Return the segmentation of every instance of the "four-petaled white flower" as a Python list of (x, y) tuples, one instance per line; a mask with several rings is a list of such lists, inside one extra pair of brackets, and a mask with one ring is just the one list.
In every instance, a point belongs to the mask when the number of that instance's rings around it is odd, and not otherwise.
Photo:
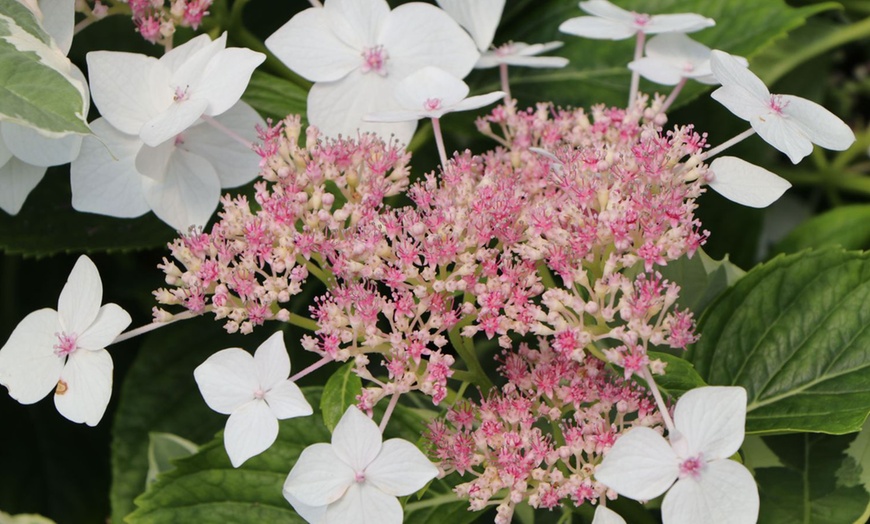
[(538, 68), (560, 68), (568, 65), (568, 59), (561, 57), (548, 57), (536, 56), (563, 46), (562, 42), (555, 41), (544, 44), (528, 44), (520, 42), (510, 42), (491, 50), (495, 33), (505, 7), (505, 0), (436, 0), (440, 7), (444, 10), (469, 32), (482, 55), (474, 68), (488, 68), (497, 67), (502, 64)]
[[(711, 49), (681, 33), (666, 33), (651, 38), (646, 44), (644, 57), (629, 63), (628, 67), (650, 81), (665, 85), (676, 85), (685, 79), (691, 79), (711, 86), (719, 83), (712, 72), (710, 63)], [(736, 57), (745, 67), (748, 63), (743, 57)]]
[(739, 387), (704, 387), (688, 391), (677, 403), (674, 416), (675, 429), (669, 436), (669, 442), (656, 431), (645, 427), (635, 427), (618, 439), (595, 471), (595, 478), (621, 495), (638, 500), (650, 500), (668, 491), (662, 503), (663, 524), (748, 524), (756, 522), (759, 506), (758, 490), (752, 476), (744, 466), (728, 458), (737, 452), (743, 440), (746, 409), (746, 391)]
[[(17, 214), (30, 193), (43, 178), (48, 167), (65, 164), (76, 158), (79, 153), (83, 137), (74, 133), (60, 137), (47, 137), (31, 128), (11, 122), (0, 122), (0, 208), (12, 215)], [(35, 11), (42, 14), (42, 23), (45, 30), (53, 39), (64, 56), (68, 53), (72, 43), (75, 13), (75, 0), (40, 0), (38, 4), (34, 4)], [(86, 79), (79, 69), (71, 63), (67, 63), (69, 75), (81, 84), (85, 115), (88, 111), (90, 98)]]
[(239, 101), (255, 68), (265, 60), (265, 55), (243, 48), (226, 48), (226, 32), (214, 42), (206, 35), (201, 35), (170, 51), (159, 59), (139, 54), (105, 51), (89, 52), (87, 59), (93, 99), (101, 114), (114, 128), (128, 135), (138, 136), (148, 146), (155, 147), (177, 136), (204, 116), (215, 117), (227, 111)]
[(0, 350), (0, 383), (8, 388), (10, 396), (23, 404), (33, 404), (55, 390), (54, 401), (59, 412), (69, 420), (94, 426), (101, 420), (111, 397), (113, 365), (112, 358), (105, 349), (131, 322), (129, 314), (113, 303), (102, 305), (102, 283), (97, 269), (88, 257), (80, 256), (59, 296), (57, 311), (47, 308), (30, 313), (15, 328), (6, 344)]
[[(255, 178), (259, 170), (259, 156), (248, 147), (218, 128), (201, 121), (156, 147), (147, 146), (138, 136), (124, 133), (113, 127), (107, 119), (101, 117), (90, 124), (95, 136), (85, 138), (80, 155), (71, 165), (72, 204), (75, 210), (125, 218), (138, 217), (152, 210), (162, 220), (177, 230), (186, 231), (191, 225), (204, 226), (218, 205), (222, 188), (241, 186)], [(248, 141), (256, 140), (256, 126), (265, 124), (261, 117), (246, 103), (239, 101), (229, 110), (214, 118), (216, 123)]]
[(415, 2), (402, 5), (391, 11), (386, 0), (327, 0), (323, 8), (310, 8), (299, 13), (266, 40), (266, 45), (280, 59), (298, 74), (315, 83), (308, 94), (308, 120), (327, 136), (346, 135), (355, 136), (358, 131), (371, 131), (387, 138), (391, 133), (401, 142), (408, 143), (416, 127), (416, 122), (388, 123), (368, 123), (362, 120), (366, 115), (395, 109), (392, 94), (397, 84), (408, 75), (425, 66), (437, 66), (459, 78), (464, 78), (471, 70), (479, 57), (474, 42), (444, 11), (432, 5)]
[(685, 33), (693, 32), (715, 25), (713, 20), (694, 13), (687, 13), (652, 15), (627, 11), (605, 0), (589, 0), (580, 2), (580, 9), (594, 16), (583, 16), (570, 19), (564, 22), (559, 26), (559, 30), (565, 33), (588, 38), (619, 40), (629, 38), (639, 33), (646, 34), (655, 34), (672, 32)]
[(604, 506), (599, 505), (596, 509), (594, 515), (593, 520), (591, 524), (626, 524), (626, 522), (620, 515)]
[(437, 468), (412, 443), (399, 439), (390, 439), (384, 442), (376, 424), (354, 406), (350, 406), (335, 427), (330, 444), (323, 443), (315, 444), (305, 449), (290, 472), (284, 486), (284, 495), (298, 513), (309, 523), (401, 524), (403, 518), (402, 507), (396, 497), (408, 495), (419, 490), (438, 474)]
[(277, 332), (260, 345), (253, 357), (245, 350), (238, 348), (225, 349), (216, 353), (195, 369), (194, 376), (203, 397), (210, 408), (220, 413), (229, 415), (224, 435), (225, 447), (233, 467), (239, 467), (248, 459), (268, 449), (276, 440), (279, 429), (278, 420), (310, 415), (313, 411), (297, 385), (288, 379), (291, 366), (284, 342), (282, 332)]
[(408, 76), (397, 85), (394, 93), (399, 110), (370, 114), (365, 117), (365, 121), (382, 122), (400, 122), (425, 118), (439, 118), (447, 113), (476, 109), (493, 103), (504, 96), (504, 92), (498, 91), (468, 98), (469, 88), (467, 84), (442, 69), (430, 66), (422, 69)]
[(713, 50), (711, 60), (712, 71), (722, 86), (710, 95), (741, 119), (747, 120), (760, 137), (787, 156), (795, 164), (813, 151), (812, 143), (831, 150), (846, 150), (855, 140), (854, 133), (841, 119), (820, 105), (798, 96), (771, 94), (763, 82), (736, 58), (721, 51)]

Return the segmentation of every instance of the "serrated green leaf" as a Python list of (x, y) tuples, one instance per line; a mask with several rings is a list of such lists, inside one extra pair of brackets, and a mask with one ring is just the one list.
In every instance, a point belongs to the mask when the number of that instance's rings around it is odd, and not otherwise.
[(779, 257), (753, 269), (713, 305), (699, 327), (701, 338), (689, 356), (701, 377), (710, 384), (743, 386), (748, 394), (746, 429), (750, 433), (813, 431), (837, 434), (858, 431), (870, 411), (870, 310), (870, 254), (829, 249)]
[(59, 136), (68, 133), (89, 133), (85, 112), (85, 90), (82, 84), (71, 76), (71, 64), (54, 42), (42, 29), (36, 16), (22, 4), (14, 0), (0, 0), (0, 121), (6, 120), (37, 129), (47, 134)]
[(694, 368), (691, 362), (679, 357), (665, 353), (649, 351), (648, 355), (651, 361), (657, 359), (666, 363), (665, 375), (655, 376), (655, 381), (659, 388), (674, 397), (678, 397), (690, 390), (698, 387), (702, 387), (707, 385)]
[(335, 427), (349, 406), (356, 404), (356, 397), (362, 393), (362, 383), (360, 377), (353, 371), (355, 366), (353, 362), (349, 362), (341, 367), (330, 377), (325, 386), (321, 400), (320, 407), (324, 422), (331, 432)]
[(818, 248), (838, 245), (846, 249), (865, 249), (870, 248), (870, 219), (870, 205), (850, 205), (836, 208), (816, 216), (806, 221), (797, 227), (775, 246), (773, 252), (778, 253), (793, 253), (810, 248)]
[(242, 98), (265, 118), (282, 119), (290, 114), (299, 114), (305, 118), (307, 103), (307, 91), (295, 84), (284, 79), (259, 71), (255, 71), (247, 88)]
[(782, 461), (785, 466), (772, 468), (759, 468), (755, 471), (761, 502), (758, 524), (791, 524), (797, 522), (817, 524), (846, 524), (864, 522), (858, 520), (870, 501), (870, 494), (861, 486), (846, 487), (838, 484), (836, 475), (845, 458), (844, 451), (855, 435), (835, 436), (804, 433), (800, 434), (764, 438), (765, 442)]
[(264, 340), (268, 333), (259, 331), (247, 336), (229, 335), (212, 318), (199, 318), (163, 328), (147, 336), (122, 386), (119, 405), (114, 419), (112, 449), (112, 484), (110, 494), (113, 522), (124, 522), (124, 517), (135, 509), (133, 500), (144, 491), (149, 467), (148, 452), (151, 432), (169, 432), (196, 443), (208, 442), (226, 422), (226, 417), (211, 411), (203, 400), (193, 377), (193, 370), (212, 354), (226, 347), (239, 346), (255, 346)]
[(688, 308), (698, 317), (714, 299), (746, 273), (730, 262), (727, 256), (722, 260), (715, 260), (708, 256), (703, 250), (699, 250), (691, 259), (685, 256), (658, 269), (663, 277), (678, 284), (681, 288), (680, 297), (677, 303), (679, 307)]
[(146, 486), (157, 480), (158, 475), (172, 470), (175, 466), (172, 462), (173, 460), (192, 455), (198, 450), (198, 446), (194, 443), (175, 434), (163, 432), (150, 432), (149, 436), (148, 459), (148, 470), (146, 478)]
[[(576, 0), (547, 0), (529, 4), (527, 10), (510, 10), (495, 39), (496, 46), (509, 40), (534, 43), (561, 40), (566, 45), (551, 54), (568, 57), (572, 61), (565, 69), (510, 68), (511, 93), (520, 100), (520, 106), (542, 100), (553, 100), (556, 104), (582, 106), (598, 103), (623, 105), (627, 102), (630, 74), (625, 65), (633, 59), (634, 39), (615, 42), (585, 39), (557, 32), (558, 26), (565, 20), (585, 14), (578, 8)], [(744, 56), (754, 55), (777, 38), (802, 25), (807, 17), (815, 13), (836, 7), (832, 2), (797, 9), (787, 6), (784, 0), (731, 0), (727, 2), (710, 2), (706, 0), (661, 0), (653, 3), (643, 0), (616, 0), (616, 4), (626, 9), (653, 14), (681, 12), (691, 12), (710, 17), (719, 22), (716, 26), (691, 34), (693, 38), (711, 47)], [(710, 87), (691, 82), (679, 97), (682, 104)], [(496, 89), (498, 85), (491, 74), (476, 77), (481, 84), (480, 91)], [(646, 92), (670, 92), (670, 87), (643, 82), (640, 88)]]

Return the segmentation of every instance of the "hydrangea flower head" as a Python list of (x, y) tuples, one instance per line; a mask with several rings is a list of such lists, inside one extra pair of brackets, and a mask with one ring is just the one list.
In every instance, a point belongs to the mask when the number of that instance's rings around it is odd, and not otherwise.
[(6, 344), (0, 350), (0, 383), (8, 388), (10, 396), (23, 404), (31, 404), (40, 400), (54, 390), (55, 405), (60, 413), (71, 421), (95, 426), (102, 418), (111, 396), (113, 364), (111, 357), (105, 349), (131, 322), (129, 314), (114, 303), (101, 306), (102, 284), (96, 267), (88, 257), (80, 256), (60, 294), (57, 311), (47, 308), (30, 313), (15, 328)]
[(367, 123), (363, 121), (364, 115), (396, 109), (392, 96), (394, 88), (404, 77), (425, 66), (436, 66), (459, 78), (465, 78), (479, 58), (474, 42), (445, 12), (432, 5), (416, 2), (402, 5), (391, 11), (386, 0), (327, 0), (323, 8), (311, 8), (299, 13), (266, 40), (266, 45), (288, 66), (302, 76), (315, 83), (308, 95), (308, 120), (328, 136), (344, 135), (355, 136), (358, 130), (376, 132), (387, 138), (391, 133), (401, 142), (408, 143), (416, 127), (416, 122), (388, 123)]
[(284, 495), (298, 513), (309, 523), (340, 522), (355, 522), (365, 524), (400, 524), (403, 520), (402, 506), (396, 497), (412, 494), (420, 489), (438, 474), (438, 470), (412, 443), (399, 439), (390, 439), (384, 442), (376, 424), (356, 407), (350, 406), (333, 431), (331, 444), (322, 443), (309, 446), (302, 453), (284, 483)]
[(701, 522), (717, 524), (748, 524), (756, 521), (759, 507), (758, 491), (752, 476), (744, 466), (729, 459), (739, 448), (743, 441), (746, 410), (746, 390), (738, 387), (704, 387), (688, 391), (677, 403), (674, 416), (674, 428), (667, 440), (654, 430), (644, 427), (635, 427), (618, 439), (595, 472), (595, 478), (621, 495), (638, 500), (650, 500), (667, 491), (662, 506), (663, 524), (692, 524)]

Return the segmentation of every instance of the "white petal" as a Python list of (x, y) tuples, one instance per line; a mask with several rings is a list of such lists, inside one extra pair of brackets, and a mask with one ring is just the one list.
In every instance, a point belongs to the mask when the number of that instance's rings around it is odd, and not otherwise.
[(356, 471), (363, 471), (380, 453), (382, 446), (382, 437), (377, 425), (369, 417), (364, 414), (355, 406), (350, 406), (343, 415), (333, 431), (332, 440), (332, 447), (337, 457)]
[[(177, 68), (171, 71), (170, 85), (173, 91), (174, 96), (176, 89), (195, 91), (200, 85), (203, 79), (203, 75), (210, 61), (224, 51), (226, 47), (227, 35), (225, 31), (222, 35), (213, 41), (209, 41), (202, 45), (202, 41), (198, 42), (196, 51), (192, 53), (187, 54), (183, 62), (177, 61)], [(161, 65), (166, 65), (163, 61)]]
[(647, 57), (664, 59), (670, 61), (675, 65), (680, 65), (687, 62), (693, 64), (699, 64), (703, 62), (709, 62), (711, 55), (711, 50), (706, 46), (690, 38), (683, 33), (666, 33), (652, 37), (647, 43), (645, 47), (645, 52)]
[(330, 15), (334, 24), (334, 29), (341, 39), (355, 49), (360, 50), (364, 47), (372, 46), (377, 44), (377, 38), (382, 29), (384, 21), (391, 11), (386, 0), (330, 0), (325, 4), (325, 9)]
[(111, 397), (113, 364), (111, 357), (107, 350), (91, 351), (79, 349), (70, 354), (60, 377), (59, 384), (54, 396), (55, 406), (64, 417), (74, 422), (85, 423), (90, 426), (96, 426), (102, 418)]
[(319, 506), (311, 506), (303, 503), (284, 490), (284, 498), (290, 503), (293, 508), (303, 519), (312, 524), (319, 524), (323, 523), (326, 516), (327, 509), (327, 505)]
[(666, 491), (677, 478), (679, 469), (678, 460), (672, 448), (663, 437), (653, 430), (645, 427), (635, 427), (620, 437), (605, 456), (603, 461), (595, 471), (595, 478), (620, 494), (636, 500), (647, 500), (657, 497)]
[(747, 399), (746, 389), (739, 387), (711, 387), (694, 388), (683, 395), (677, 403), (674, 415), (674, 423), (677, 430), (685, 440), (689, 448), (689, 457), (702, 453), (705, 460), (726, 459), (736, 453), (743, 441)]
[(398, 496), (409, 495), (419, 490), (438, 475), (438, 470), (417, 447), (407, 441), (395, 438), (384, 441), (381, 451), (375, 459), (366, 469), (366, 482), (370, 482), (380, 490), (389, 495)]
[(765, 105), (769, 102), (770, 92), (761, 80), (747, 68), (745, 62), (734, 56), (719, 50), (712, 50), (710, 59), (712, 72), (723, 86), (737, 87), (741, 89), (746, 90), (748, 94), (762, 104)]
[[(219, 177), (222, 188), (236, 187), (247, 183), (256, 178), (259, 172), (259, 155), (224, 132), (207, 123), (201, 123), (190, 128), (184, 134), (184, 143), (177, 146), (209, 160)], [(254, 109), (244, 102), (240, 101), (231, 108), (215, 118), (217, 122), (252, 143), (257, 140), (256, 125), (265, 126), (265, 122)]]
[(592, 524), (626, 524), (626, 522), (620, 515), (609, 509), (603, 506), (599, 505), (595, 511)]
[(384, 21), (380, 41), (388, 52), (387, 70), (389, 75), (398, 76), (398, 81), (424, 66), (438, 67), (458, 78), (464, 78), (474, 66), (480, 55), (472, 39), (447, 13), (433, 5), (415, 2), (396, 7)]
[(265, 59), (265, 55), (245, 48), (230, 48), (221, 52), (208, 63), (199, 85), (192, 96), (208, 100), (209, 104), (205, 113), (210, 116), (220, 115), (229, 109), (239, 101), (249, 82), (253, 72)]
[[(760, 115), (768, 115), (771, 111), (767, 101), (762, 101), (746, 89), (737, 85), (724, 85), (711, 93), (711, 97), (723, 105), (730, 111), (740, 118), (750, 122), (757, 121)], [(716, 75), (716, 79), (721, 82), (721, 75)], [(773, 115), (775, 119), (780, 117)]]
[(778, 199), (791, 185), (788, 181), (767, 170), (735, 157), (718, 157), (711, 163), (710, 170), (713, 176), (713, 180), (709, 182), (710, 187), (729, 200), (746, 206), (758, 208), (766, 207)]
[(53, 38), (63, 54), (67, 55), (71, 46), (74, 32), (75, 16), (75, 0), (39, 0), (39, 5), (43, 15), (43, 27), (48, 34)]
[(97, 316), (91, 325), (78, 337), (77, 342), (78, 347), (90, 350), (104, 349), (108, 345), (129, 326), (132, 320), (129, 314), (119, 306), (113, 303), (106, 304), (101, 307)]
[(203, 114), (208, 106), (208, 99), (190, 99), (173, 103), (164, 111), (144, 123), (140, 132), (139, 136), (145, 144), (154, 147), (175, 137), (195, 123)]
[(22, 404), (31, 404), (40, 400), (50, 393), (56, 386), (64, 364), (64, 358), (56, 356), (54, 347), (58, 342), (57, 334), (59, 327), (58, 315), (56, 311), (47, 308), (30, 313), (16, 326), (5, 345), (0, 350), (0, 384), (8, 388), (10, 396)]
[(312, 407), (307, 401), (298, 386), (293, 381), (285, 380), (267, 391), (264, 397), (276, 418), (280, 420), (311, 415), (313, 411)]
[(87, 58), (91, 95), (102, 116), (118, 130), (129, 135), (138, 135), (144, 123), (166, 110), (173, 101), (174, 94), (170, 87), (170, 73), (156, 58), (130, 53), (100, 51), (87, 53)]
[(629, 69), (640, 74), (643, 78), (659, 84), (668, 85), (675, 85), (681, 81), (683, 77), (683, 71), (675, 67), (668, 61), (659, 58), (645, 57), (640, 59), (633, 61), (628, 64)]
[(269, 390), (280, 383), (286, 381), (290, 374), (291, 368), (291, 364), (289, 356), (286, 349), (282, 331), (278, 331), (272, 335), (257, 348), (254, 355), (254, 359), (259, 386), (265, 391)]
[(750, 124), (761, 138), (778, 150), (786, 154), (793, 163), (797, 164), (803, 158), (811, 153), (813, 149), (812, 143), (797, 123), (779, 114), (770, 111), (759, 115), (750, 120)]
[(35, 166), (26, 163), (12, 156), (4, 165), (0, 166), (0, 208), (11, 215), (15, 215), (19, 212), (27, 197), (43, 178), (46, 171), (46, 167)]
[(586, 12), (597, 17), (605, 18), (629, 24), (634, 22), (635, 15), (628, 11), (617, 6), (606, 0), (589, 0), (580, 2), (579, 7)]
[(151, 210), (145, 198), (142, 183), (142, 176), (135, 168), (135, 157), (144, 144), (136, 136), (124, 134), (115, 129), (105, 119), (101, 118), (90, 124), (95, 136), (84, 137), (80, 154), (71, 165), (72, 204), (74, 209), (84, 212), (90, 212), (123, 218), (138, 217)]
[(279, 432), (278, 422), (265, 402), (261, 400), (252, 400), (234, 410), (227, 422), (224, 434), (225, 448), (233, 466), (237, 468), (243, 464), (246, 460), (267, 450), (275, 441)]
[(194, 370), (194, 377), (200, 391), (207, 405), (214, 411), (224, 414), (229, 414), (241, 406), (254, 399), (254, 393), (259, 387), (257, 380), (255, 364), (252, 355), (239, 348), (229, 348), (216, 352)]
[(450, 112), (458, 112), (476, 109), (487, 106), (505, 97), (505, 93), (502, 91), (496, 91), (487, 94), (474, 96), (466, 98), (453, 106), (450, 110)]
[(332, 18), (325, 9), (311, 8), (299, 13), (265, 40), (265, 44), (279, 59), (291, 69), (308, 80), (315, 82), (337, 81), (362, 65), (362, 47), (356, 48), (340, 38), (334, 29)]
[(567, 20), (559, 26), (559, 31), (564, 33), (587, 38), (598, 39), (621, 40), (632, 37), (637, 31), (634, 27), (620, 22), (605, 19), (593, 16), (582, 16)]
[(291, 470), (284, 484), (283, 490), (285, 497), (289, 495), (309, 506), (324, 506), (337, 500), (344, 495), (348, 488), (355, 483), (355, 475), (353, 470), (336, 456), (331, 445), (323, 443), (318, 443), (305, 448)]
[(504, 9), (505, 0), (437, 0), (438, 5), (443, 9), (471, 34), (478, 48), (482, 52), (486, 51), (491, 45)]
[(824, 148), (839, 151), (848, 149), (855, 140), (855, 136), (851, 128), (838, 117), (820, 105), (808, 100), (799, 97), (788, 95), (778, 95), (785, 104), (783, 110), (784, 115), (803, 131), (810, 141)]
[(0, 167), (3, 167), (13, 156), (12, 152), (8, 148), (2, 138), (2, 130), (8, 122), (0, 122)]
[(706, 524), (745, 524), (757, 522), (759, 507), (759, 497), (756, 484), (748, 470), (742, 465), (730, 460), (719, 460), (707, 464), (707, 468), (702, 471), (700, 481), (689, 478), (679, 480), (671, 489), (665, 497), (662, 506), (663, 521), (668, 524), (696, 524), (702, 522)]
[[(513, 66), (537, 68), (561, 68), (565, 67), (569, 64), (569, 60), (563, 57), (549, 56), (535, 56), (513, 55), (508, 55), (502, 58), (501, 62)], [(476, 67), (479, 67), (480, 61)]]
[(404, 78), (396, 87), (394, 93), (396, 100), (403, 109), (426, 112), (426, 102), (430, 100), (440, 100), (442, 108), (451, 107), (467, 96), (469, 89), (464, 82), (447, 72), (437, 67), (427, 66)]
[(406, 144), (410, 141), (416, 128), (416, 122), (391, 123), (373, 123), (362, 121), (366, 115), (397, 109), (391, 97), (384, 94), (391, 93), (395, 84), (377, 74), (363, 74), (356, 70), (345, 78), (337, 82), (322, 82), (314, 84), (309, 92), (308, 99), (308, 118), (310, 123), (319, 128), (326, 137), (336, 137), (340, 134), (346, 137), (356, 138), (359, 132), (372, 132), (387, 140), (392, 134), (400, 142)]
[(143, 180), (143, 187), (146, 199), (156, 215), (166, 223), (178, 230), (185, 231), (191, 226), (204, 226), (216, 208), (220, 197), (220, 181), (214, 168), (210, 162), (201, 157), (176, 147), (170, 158), (165, 175), (161, 182), (147, 178)]
[(715, 21), (697, 14), (691, 13), (680, 13), (676, 14), (665, 14), (652, 16), (649, 23), (645, 25), (643, 29), (646, 34), (653, 34), (671, 32), (678, 32), (683, 33), (694, 32), (715, 25)]
[(364, 122), (392, 123), (411, 122), (415, 122), (423, 118), (427, 118), (430, 116), (420, 111), (414, 111), (408, 110), (406, 111), (388, 111), (369, 114), (364, 117)]
[(400, 524), (403, 520), (402, 508), (396, 497), (385, 494), (367, 482), (352, 484), (343, 497), (327, 508), (326, 522), (362, 524)]
[(12, 154), (24, 162), (36, 166), (46, 167), (64, 164), (73, 161), (78, 155), (81, 147), (83, 136), (72, 134), (59, 138), (50, 138), (42, 135), (34, 129), (8, 122), (4, 122), (0, 130), (2, 137)]
[(63, 330), (68, 334), (81, 335), (92, 325), (99, 312), (102, 299), (102, 284), (98, 270), (92, 261), (86, 256), (82, 255), (78, 259), (68, 278), (66, 283), (61, 292), (58, 302), (58, 311)]
[(211, 37), (207, 34), (201, 34), (174, 48), (160, 57), (159, 61), (167, 68), (170, 73), (176, 72), (195, 55), (200, 51), (213, 44)]

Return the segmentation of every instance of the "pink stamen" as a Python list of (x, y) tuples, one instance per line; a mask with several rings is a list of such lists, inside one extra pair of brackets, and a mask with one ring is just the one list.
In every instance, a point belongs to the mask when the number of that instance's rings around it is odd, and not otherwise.
[(265, 392), (261, 389), (256, 389), (258, 390), (254, 391), (254, 397), (257, 399), (263, 399), (265, 395)]
[(188, 92), (189, 86), (187, 86), (183, 89), (180, 87), (176, 87), (174, 97), (174, 101), (179, 102), (187, 100), (188, 96)]
[(634, 17), (634, 23), (638, 28), (642, 28), (646, 26), (651, 20), (651, 16), (647, 14), (635, 13), (633, 11)]
[(771, 95), (770, 100), (768, 104), (771, 110), (778, 115), (782, 115), (782, 112), (788, 104), (788, 101), (783, 100), (780, 95)]
[(690, 477), (697, 481), (700, 478), (701, 474), (706, 467), (706, 463), (703, 459), (703, 454), (699, 453), (696, 457), (689, 458), (682, 462), (679, 467), (679, 475), (681, 479)]
[(355, 482), (359, 483), (363, 483), (366, 479), (365, 473), (366, 472), (362, 471), (360, 472), (356, 472), (354, 478)]
[(362, 73), (367, 73), (373, 71), (382, 76), (387, 76), (386, 63), (389, 57), (388, 53), (384, 47), (380, 45), (364, 49), (362, 54), (363, 58), (363, 64), (361, 70)]
[(59, 343), (54, 346), (56, 356), (64, 357), (74, 352), (77, 348), (77, 334), (73, 333), (72, 334), (62, 333), (56, 333)]
[(434, 111), (440, 109), (442, 105), (442, 100), (439, 98), (428, 98), (424, 103), (424, 109), (427, 111)]

